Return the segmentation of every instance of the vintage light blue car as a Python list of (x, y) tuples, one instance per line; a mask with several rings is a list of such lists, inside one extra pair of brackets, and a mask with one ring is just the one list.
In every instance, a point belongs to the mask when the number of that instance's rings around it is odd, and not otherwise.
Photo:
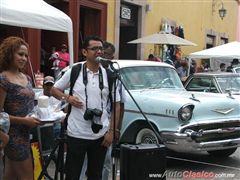
[(206, 151), (213, 155), (220, 156), (230, 156), (240, 145), (240, 121), (239, 104), (238, 100), (224, 94), (218, 94), (198, 92), (192, 92), (186, 91), (174, 67), (164, 63), (145, 61), (136, 61), (120, 60), (116, 61), (120, 68), (119, 72), (127, 89), (130, 93), (127, 96), (127, 101), (125, 107), (125, 112), (122, 126), (120, 143), (163, 143), (169, 149), (179, 152), (183, 152)]

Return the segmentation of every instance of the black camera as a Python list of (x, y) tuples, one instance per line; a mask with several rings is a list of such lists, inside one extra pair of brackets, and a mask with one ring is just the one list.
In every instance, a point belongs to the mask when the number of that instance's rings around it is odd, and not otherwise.
[(102, 113), (102, 111), (96, 108), (95, 109), (87, 108), (84, 114), (84, 119), (87, 120), (93, 120), (94, 116), (101, 117)]
[(84, 119), (87, 120), (91, 120), (92, 122), (92, 127), (91, 125), (92, 130), (94, 133), (98, 133), (103, 126), (101, 121), (102, 111), (96, 108), (92, 109), (91, 108), (87, 108), (84, 114)]

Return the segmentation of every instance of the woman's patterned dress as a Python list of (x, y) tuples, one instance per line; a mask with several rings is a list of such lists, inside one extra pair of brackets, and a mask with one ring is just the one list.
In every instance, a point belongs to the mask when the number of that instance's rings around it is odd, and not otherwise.
[[(34, 106), (34, 93), (32, 89), (32, 85), (29, 76), (28, 78), (28, 82), (27, 87), (25, 87), (9, 82), (6, 76), (0, 73), (0, 87), (4, 89), (5, 90), (7, 94), (4, 103), (4, 112), (8, 113), (10, 115), (24, 117), (26, 116), (33, 110)], [(30, 139), (29, 137), (30, 129), (28, 126), (19, 124), (11, 124), (9, 132), (9, 135), (10, 139), (4, 151), (6, 156), (10, 159), (16, 161), (22, 161), (27, 159), (30, 155)]]

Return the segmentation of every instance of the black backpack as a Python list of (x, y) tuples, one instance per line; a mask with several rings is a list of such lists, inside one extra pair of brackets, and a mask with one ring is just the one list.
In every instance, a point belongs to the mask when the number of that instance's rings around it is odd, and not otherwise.
[[(72, 68), (70, 78), (70, 88), (69, 95), (72, 95), (73, 91), (73, 88), (78, 77), (82, 67), (82, 63), (81, 63), (74, 65)], [(105, 68), (107, 73), (108, 84), (109, 88), (109, 99), (111, 103), (113, 99), (112, 96), (112, 92), (111, 94), (112, 90), (113, 84), (114, 83), (116, 79), (114, 73), (110, 70), (107, 68)], [(67, 127), (67, 120), (72, 108), (71, 104), (69, 104), (68, 107), (68, 109), (65, 120), (65, 130)], [(112, 110), (112, 106), (111, 104), (111, 108)]]

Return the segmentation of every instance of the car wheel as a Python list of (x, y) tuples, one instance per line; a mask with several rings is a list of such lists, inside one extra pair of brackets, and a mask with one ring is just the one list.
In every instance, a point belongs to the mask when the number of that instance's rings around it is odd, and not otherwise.
[(144, 128), (140, 130), (137, 134), (135, 141), (136, 144), (144, 143), (147, 144), (159, 144), (159, 141), (157, 137), (153, 131), (151, 129), (147, 128)]
[(219, 150), (213, 151), (208, 151), (209, 154), (213, 156), (220, 157), (227, 157), (234, 153), (237, 149), (238, 148), (232, 148), (230, 149)]

